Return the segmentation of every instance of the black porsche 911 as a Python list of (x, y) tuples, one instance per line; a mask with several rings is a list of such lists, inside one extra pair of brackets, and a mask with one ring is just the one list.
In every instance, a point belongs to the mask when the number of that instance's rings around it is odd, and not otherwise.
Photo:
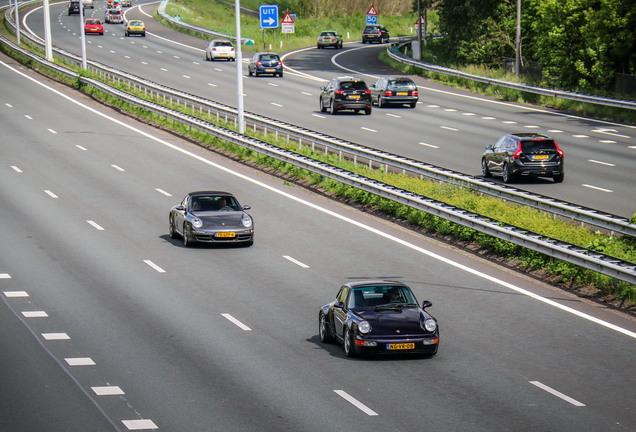
[(390, 353), (416, 353), (431, 356), (437, 354), (439, 343), (439, 330), (436, 319), (424, 310), (432, 305), (430, 301), (423, 301), (420, 308), (413, 293), (409, 287), (399, 282), (379, 280), (381, 281), (360, 281), (347, 283), (341, 287), (334, 301), (322, 307), (319, 313), (319, 335), (322, 342), (336, 341), (343, 344), (345, 356), (349, 357), (365, 353), (383, 354)]
[(254, 223), (252, 217), (244, 210), (249, 210), (251, 206), (241, 206), (238, 201), (231, 193), (218, 191), (201, 191), (188, 193), (180, 204), (171, 208), (169, 216), (169, 233), (171, 238), (181, 237), (186, 247), (196, 242), (217, 243), (242, 243), (246, 245), (253, 245), (254, 235)]

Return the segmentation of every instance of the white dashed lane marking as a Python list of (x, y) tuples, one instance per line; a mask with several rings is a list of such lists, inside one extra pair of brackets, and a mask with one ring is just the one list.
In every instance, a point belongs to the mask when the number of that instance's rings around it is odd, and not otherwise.
[(379, 414), (374, 411), (350, 395), (346, 392), (342, 390), (334, 390), (334, 392), (359, 409), (365, 413), (370, 416), (376, 416)]
[(232, 315), (227, 313), (223, 313), (222, 316), (224, 317), (234, 324), (240, 328), (245, 331), (251, 331), (252, 329), (244, 324), (240, 321), (232, 316)]

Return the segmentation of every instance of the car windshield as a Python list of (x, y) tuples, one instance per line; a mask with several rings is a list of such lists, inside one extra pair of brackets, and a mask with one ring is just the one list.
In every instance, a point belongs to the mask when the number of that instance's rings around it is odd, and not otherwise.
[(522, 141), (522, 151), (525, 153), (535, 153), (543, 151), (556, 151), (556, 147), (553, 140), (539, 140), (537, 141)]
[(87, 24), (92, 25), (100, 24), (100, 21), (95, 19), (90, 19), (86, 21)]
[(260, 60), (262, 61), (266, 61), (279, 60), (279, 59), (278, 55), (274, 54), (264, 54), (260, 56)]
[(323, 32), (322, 31), (321, 36), (326, 37), (335, 36), (335, 33), (334, 32), (330, 32), (326, 31), (327, 32)]
[(208, 196), (196, 196), (191, 199), (190, 204), (190, 211), (236, 211), (241, 209), (236, 199), (232, 196), (222, 195), (223, 196), (213, 195)]
[(132, 21), (128, 24), (131, 26), (142, 26), (144, 25), (143, 22), (139, 21)]
[(366, 90), (367, 88), (366, 84), (362, 81), (344, 81), (340, 83), (340, 89), (345, 90)]
[(218, 46), (225, 47), (232, 47), (232, 44), (230, 42), (226, 41), (218, 41), (220, 42), (216, 42), (215, 41), (214, 46), (220, 47)]
[(349, 296), (348, 308), (363, 308), (368, 307), (372, 308), (385, 306), (389, 307), (396, 306), (416, 306), (417, 302), (413, 294), (409, 288), (405, 286), (385, 285), (378, 285), (353, 288)]

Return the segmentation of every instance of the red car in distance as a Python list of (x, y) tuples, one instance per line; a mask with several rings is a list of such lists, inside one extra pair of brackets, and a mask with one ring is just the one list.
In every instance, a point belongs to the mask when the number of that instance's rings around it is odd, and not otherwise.
[(99, 19), (93, 18), (89, 18), (85, 20), (85, 23), (84, 28), (85, 34), (95, 34), (103, 35), (104, 33), (104, 29), (102, 23)]

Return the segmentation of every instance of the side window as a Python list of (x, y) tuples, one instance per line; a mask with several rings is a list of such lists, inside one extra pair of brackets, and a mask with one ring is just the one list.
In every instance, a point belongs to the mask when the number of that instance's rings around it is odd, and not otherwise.
[(505, 138), (502, 138), (498, 140), (494, 146), (493, 150), (499, 150), (503, 147), (505, 140)]
[(514, 139), (510, 138), (509, 138), (506, 143), (506, 149), (509, 150), (516, 150), (518, 146), (517, 147), (517, 143)]

